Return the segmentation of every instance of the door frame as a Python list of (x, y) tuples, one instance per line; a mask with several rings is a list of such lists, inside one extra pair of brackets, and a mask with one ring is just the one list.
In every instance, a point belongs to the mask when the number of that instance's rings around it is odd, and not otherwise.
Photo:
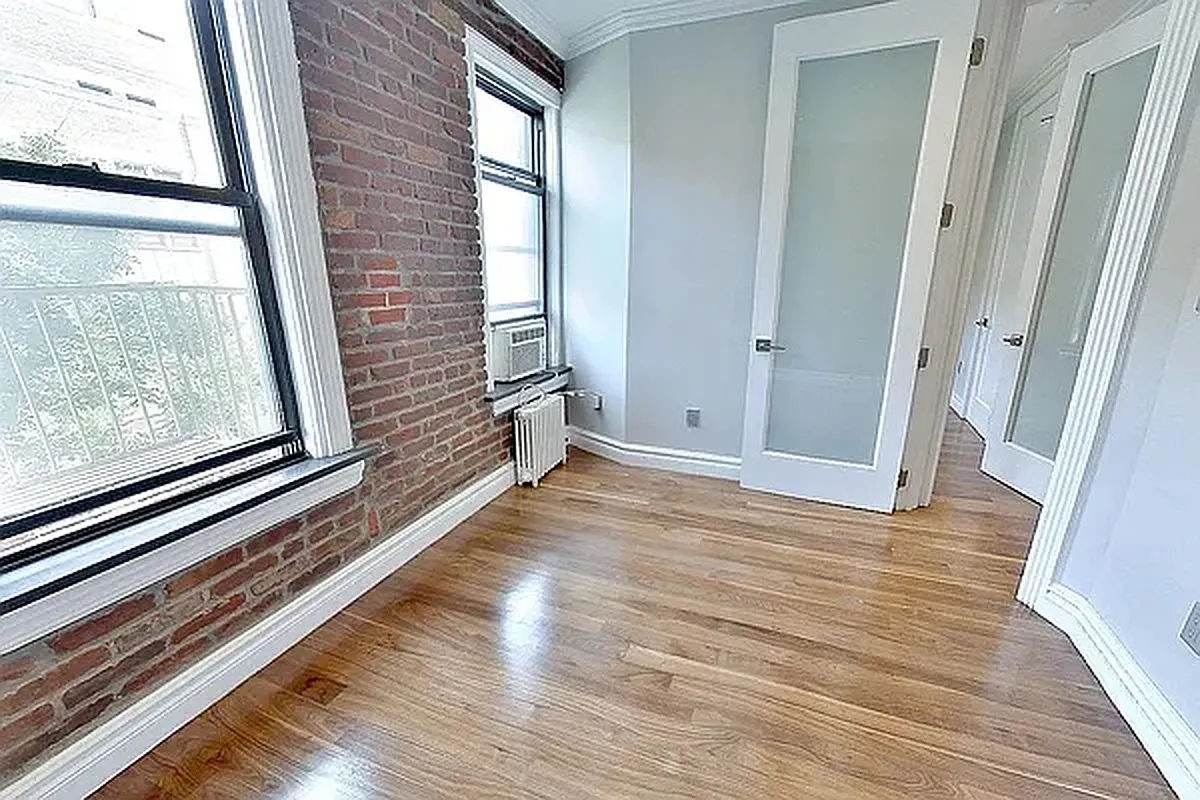
[[(1038, 295), (1045, 282), (1072, 165), (1091, 79), (1104, 70), (1161, 46), (1167, 8), (1159, 6), (1105, 31), (1072, 51), (1055, 113), (1056, 120), (1042, 177), (1026, 250), (1014, 294), (1006, 305), (1005, 328), (996, 333), (1021, 332), (1031, 344), (1031, 333), (1039, 306)], [(1000, 347), (995, 356), (1001, 375), (985, 439), (985, 447), (981, 470), (1039, 502), (1043, 502), (1055, 460), (1006, 439), (1022, 385), (1022, 371), (1030, 356), (1029, 347)]]
[[(811, 486), (804, 495), (815, 500), (890, 512), (895, 508), (896, 486), (911, 414), (921, 336), (930, 300), (929, 287), (941, 240), (937, 226), (953, 162), (955, 139), (963, 111), (972, 38), (977, 30), (980, 0), (957, 0), (951, 12), (941, 0), (900, 0), (887, 3), (781, 22), (774, 28), (753, 309), (742, 448), (742, 486), (761, 490), (783, 492), (791, 474), (803, 469)], [(807, 58), (835, 57), (930, 41), (940, 42), (933, 69), (913, 195), (910, 204), (899, 288), (873, 465), (861, 465), (769, 451), (765, 443), (770, 403), (772, 353), (755, 351), (755, 339), (774, 339), (778, 320), (778, 295), (783, 269), (783, 250), (791, 184), (792, 149), (797, 108), (797, 71), (782, 53), (785, 47), (802, 50)]]
[(1107, 249), (1098, 290), (1054, 467), (1017, 593), (1018, 600), (1040, 612), (1055, 605), (1049, 594), (1085, 488), (1088, 470), (1100, 440), (1113, 383), (1127, 345), (1127, 334), (1137, 310), (1136, 301), (1158, 228), (1161, 209), (1168, 194), (1182, 140), (1181, 132), (1195, 101), (1192, 75), (1200, 64), (1200, 0), (1167, 0), (1167, 19), (1124, 186), (1119, 199), (1112, 238)]

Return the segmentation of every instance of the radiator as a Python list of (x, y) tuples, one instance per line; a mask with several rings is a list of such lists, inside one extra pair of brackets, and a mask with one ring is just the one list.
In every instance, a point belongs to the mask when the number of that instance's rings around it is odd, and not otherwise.
[(518, 407), (514, 413), (514, 433), (516, 454), (517, 484), (531, 483), (535, 488), (542, 478), (557, 464), (567, 462), (567, 440), (564, 399), (562, 395), (548, 395)]

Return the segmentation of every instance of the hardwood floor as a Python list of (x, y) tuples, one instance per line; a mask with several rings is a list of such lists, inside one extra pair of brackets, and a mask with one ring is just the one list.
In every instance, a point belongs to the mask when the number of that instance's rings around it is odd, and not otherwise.
[(950, 424), (932, 508), (888, 517), (743, 491), (733, 483), (622, 467), (578, 451), (538, 489), (513, 489), (121, 774), (99, 793), (100, 798), (175, 797), (477, 797), (996, 798), (1171, 797), (1159, 774), (1064, 636), (1012, 600), (1036, 511), (1031, 503), (977, 472), (980, 443), (957, 419)]

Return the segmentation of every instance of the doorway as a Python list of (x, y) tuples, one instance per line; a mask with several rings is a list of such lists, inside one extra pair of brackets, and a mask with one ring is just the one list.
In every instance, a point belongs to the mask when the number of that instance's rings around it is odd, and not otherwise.
[(1000, 192), (991, 210), (991, 259), (976, 281), (979, 304), (964, 331), (964, 357), (959, 370), (968, 372), (956, 410), (985, 438), (981, 470), (1038, 502), (1045, 499), (1089, 328), (1101, 272), (1108, 249), (1165, 22), (1166, 8), (1160, 7), (1116, 24), (1070, 51), (1056, 96), (1030, 98), (1010, 116), (1010, 134), (996, 167)]

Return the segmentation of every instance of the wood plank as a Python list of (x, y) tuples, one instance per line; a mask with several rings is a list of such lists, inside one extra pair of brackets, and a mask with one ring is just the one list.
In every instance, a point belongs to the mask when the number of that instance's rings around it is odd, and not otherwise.
[(562, 797), (819, 798), (1157, 798), (1172, 794), (1066, 638), (1012, 600), (1038, 507), (977, 471), (982, 444), (963, 423), (950, 421), (932, 508), (886, 516), (748, 492), (729, 482), (629, 468), (578, 452), (537, 489), (512, 489), (125, 771), (97, 794), (100, 798), (286, 797)]

